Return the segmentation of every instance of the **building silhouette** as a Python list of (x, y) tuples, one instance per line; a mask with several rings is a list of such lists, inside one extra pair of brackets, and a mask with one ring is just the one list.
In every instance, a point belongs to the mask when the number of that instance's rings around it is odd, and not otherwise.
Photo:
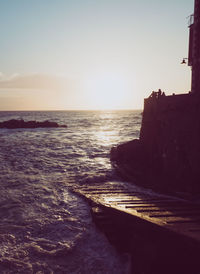
[(188, 62), (189, 65), (192, 66), (192, 86), (191, 90), (193, 93), (200, 92), (200, 0), (195, 0), (194, 15), (191, 16), (190, 25), (189, 27), (190, 29), (189, 47)]
[(188, 64), (192, 69), (191, 93), (183, 94), (174, 94), (167, 97), (159, 88), (158, 92), (153, 91), (149, 97), (144, 100), (144, 108), (142, 118), (142, 123), (140, 133), (140, 138), (118, 146), (111, 150), (111, 159), (119, 172), (136, 183), (145, 185), (149, 187), (172, 192), (188, 192), (200, 195), (200, 0), (195, 0), (194, 13), (190, 18), (189, 31), (189, 43), (188, 58), (184, 58), (188, 60)]

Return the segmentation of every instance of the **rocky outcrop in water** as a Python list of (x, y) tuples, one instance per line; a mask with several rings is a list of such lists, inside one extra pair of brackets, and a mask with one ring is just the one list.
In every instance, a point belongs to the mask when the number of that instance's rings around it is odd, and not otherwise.
[(0, 128), (14, 129), (17, 128), (56, 128), (60, 127), (64, 128), (68, 127), (65, 125), (59, 125), (58, 123), (49, 121), (47, 120), (42, 122), (36, 121), (25, 121), (22, 119), (18, 120), (16, 119), (11, 119), (11, 120), (0, 122)]

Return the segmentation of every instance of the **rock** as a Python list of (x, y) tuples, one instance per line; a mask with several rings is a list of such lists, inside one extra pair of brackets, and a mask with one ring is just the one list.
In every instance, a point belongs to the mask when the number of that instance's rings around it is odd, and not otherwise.
[(149, 174), (150, 166), (150, 165), (147, 154), (141, 140), (136, 139), (119, 145), (115, 147), (111, 148), (110, 157), (110, 159), (113, 165), (120, 174), (121, 175), (126, 179), (130, 179), (132, 181), (136, 181), (134, 180), (141, 182), (142, 180), (145, 184), (146, 177), (145, 179), (146, 174)]
[(127, 162), (131, 160), (131, 161), (138, 158), (136, 157), (141, 157), (140, 151), (141, 149), (141, 144), (140, 140), (137, 139), (124, 143), (112, 148), (111, 150), (111, 154), (110, 155), (111, 161), (115, 161), (119, 163), (123, 162)]
[(55, 122), (51, 122), (47, 120), (42, 122), (34, 121), (24, 121), (23, 119), (19, 120), (15, 119), (12, 119), (7, 121), (1, 122), (0, 123), (0, 128), (6, 128), (10, 129), (21, 128), (59, 128), (57, 127), (67, 128), (67, 126), (65, 125), (59, 125), (59, 124)]

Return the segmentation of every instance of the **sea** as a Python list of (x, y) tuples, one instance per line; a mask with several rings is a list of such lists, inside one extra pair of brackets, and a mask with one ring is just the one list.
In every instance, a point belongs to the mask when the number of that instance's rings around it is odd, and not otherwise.
[(79, 274), (117, 274), (130, 273), (130, 259), (128, 254), (119, 254), (104, 235), (95, 225), (92, 221), (89, 207), (86, 201), (72, 192), (71, 187), (76, 186), (97, 184), (101, 185), (111, 182), (116, 185), (128, 183), (118, 177), (110, 162), (109, 155), (111, 147), (116, 145), (139, 137), (141, 122), (141, 111), (128, 110), (118, 111), (0, 111), (0, 121), (5, 121), (11, 119), (18, 119), (42, 121), (48, 120), (67, 125), (67, 128), (6, 129), (0, 129), (0, 274), (21, 273), (27, 274), (31, 273), (44, 274), (56, 273)]

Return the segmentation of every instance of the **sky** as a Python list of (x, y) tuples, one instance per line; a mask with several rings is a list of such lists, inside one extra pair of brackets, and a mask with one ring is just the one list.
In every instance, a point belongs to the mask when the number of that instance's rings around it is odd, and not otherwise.
[(190, 90), (191, 82), (191, 68), (180, 64), (183, 58), (188, 56), (188, 16), (193, 13), (193, 0), (77, 0), (0, 0), (0, 110), (44, 110), (101, 109), (143, 109), (143, 98), (150, 96), (151, 91), (161, 89), (168, 95), (175, 93), (185, 93)]

